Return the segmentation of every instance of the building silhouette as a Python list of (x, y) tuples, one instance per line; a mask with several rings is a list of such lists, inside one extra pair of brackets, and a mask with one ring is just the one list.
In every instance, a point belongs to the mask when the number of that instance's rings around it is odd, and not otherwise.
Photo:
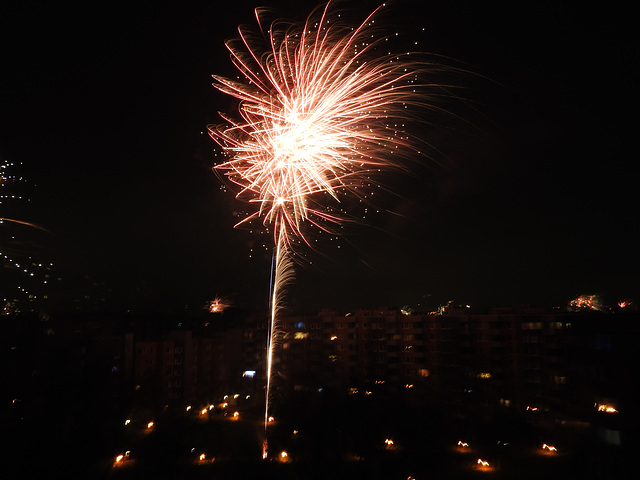
[(314, 316), (299, 316), (282, 319), (279, 347), (276, 352), (277, 385), (283, 390), (294, 391), (333, 388), (352, 393), (399, 395), (415, 403), (443, 405), (452, 414), (490, 422), (504, 415), (519, 415), (534, 427), (577, 433), (592, 433), (605, 443), (619, 445), (633, 438), (632, 426), (637, 424), (633, 366), (638, 364), (638, 350), (634, 344), (637, 314), (589, 312), (573, 313), (531, 308), (496, 308), (484, 314), (473, 314), (463, 309), (452, 309), (440, 315), (406, 315), (400, 310), (382, 309), (355, 312), (345, 316), (326, 311)]
[[(490, 423), (505, 418), (516, 418), (538, 428), (588, 436), (611, 446), (634, 444), (637, 399), (634, 370), (638, 363), (635, 329), (639, 313), (570, 312), (528, 308), (501, 308), (478, 314), (465, 309), (448, 309), (436, 314), (409, 314), (397, 309), (363, 310), (344, 315), (326, 309), (314, 315), (289, 316), (278, 321), (272, 389), (281, 399), (293, 394), (331, 390), (344, 395), (374, 395), (441, 409), (454, 417)], [(153, 412), (209, 404), (232, 392), (257, 404), (264, 401), (267, 313), (234, 313), (231, 317), (200, 315), (190, 318), (123, 317), (88, 314), (67, 318), (5, 317), (4, 363), (12, 367), (8, 373), (7, 394), (23, 403), (23, 412), (38, 412), (50, 397), (65, 406), (76, 394), (90, 402), (92, 394), (109, 409), (131, 408)]]

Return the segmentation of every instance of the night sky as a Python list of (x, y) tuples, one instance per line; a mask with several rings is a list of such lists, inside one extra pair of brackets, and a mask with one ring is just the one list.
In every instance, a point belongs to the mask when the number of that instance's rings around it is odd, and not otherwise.
[[(351, 226), (340, 241), (319, 241), (297, 269), (297, 282), (288, 289), (291, 310), (313, 312), (322, 307), (345, 309), (408, 305), (424, 311), (447, 301), (480, 306), (527, 304), (550, 306), (563, 305), (579, 294), (601, 294), (611, 301), (629, 297), (640, 301), (637, 153), (630, 148), (636, 129), (637, 56), (631, 12), (611, 4), (547, 1), (530, 3), (458, 1), (397, 1), (397, 17), (383, 19), (409, 35), (419, 31), (423, 50), (454, 59), (449, 62), (474, 73), (458, 77), (465, 101), (449, 107), (474, 124), (425, 133), (440, 152), (437, 163), (426, 160), (409, 175), (393, 172), (385, 182), (394, 193), (385, 198), (379, 215), (367, 225)], [(222, 41), (235, 36), (238, 23), (253, 24), (254, 1), (210, 2), (19, 2), (0, 7), (0, 158), (22, 163), (31, 187), (25, 216), (51, 231), (49, 253), (64, 280), (64, 295), (90, 288), (108, 290), (110, 307), (132, 309), (199, 307), (218, 294), (245, 308), (266, 308), (269, 289), (270, 237), (233, 229), (235, 212), (250, 208), (235, 201), (212, 172), (215, 144), (206, 133), (206, 124), (219, 123), (217, 111), (230, 111), (233, 103), (212, 88), (210, 75), (233, 73)], [(284, 17), (303, 19), (314, 3), (262, 1)], [(370, 1), (345, 2), (364, 16), (377, 4)]]

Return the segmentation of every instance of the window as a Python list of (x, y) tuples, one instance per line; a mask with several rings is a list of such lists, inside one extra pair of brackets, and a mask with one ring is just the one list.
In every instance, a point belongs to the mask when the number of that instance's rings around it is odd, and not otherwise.
[(542, 322), (526, 322), (522, 323), (521, 328), (524, 330), (537, 330), (542, 329)]

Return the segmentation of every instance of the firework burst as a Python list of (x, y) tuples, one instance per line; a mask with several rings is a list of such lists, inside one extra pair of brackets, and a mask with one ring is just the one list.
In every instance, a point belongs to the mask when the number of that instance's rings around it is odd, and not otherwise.
[[(316, 10), (303, 26), (272, 24), (265, 31), (259, 10), (256, 15), (262, 35), (254, 35), (239, 28), (239, 40), (226, 43), (232, 60), (245, 81), (237, 81), (214, 75), (214, 87), (240, 100), (238, 120), (221, 113), (226, 124), (208, 126), (210, 134), (231, 159), (214, 167), (239, 188), (238, 197), (257, 204), (257, 210), (239, 223), (261, 218), (264, 225), (271, 228), (276, 242), (281, 231), (286, 232), (283, 240), (289, 248), (292, 236), (306, 240), (302, 227), (306, 222), (325, 231), (344, 220), (343, 215), (334, 206), (342, 194), (358, 195), (358, 189), (389, 167), (401, 167), (401, 153), (415, 150), (415, 143), (403, 129), (411, 105), (418, 105), (438, 110), (432, 100), (442, 85), (420, 83), (420, 74), (429, 66), (411, 53), (396, 54), (383, 50), (389, 40), (389, 36), (381, 36), (374, 19), (382, 7), (378, 8), (356, 28), (329, 20), (330, 1), (321, 9)], [(434, 87), (431, 93), (424, 87)]]
[(411, 107), (418, 106), (438, 110), (432, 98), (442, 93), (442, 85), (435, 82), (422, 82), (420, 74), (439, 69), (409, 52), (399, 54), (388, 51), (389, 36), (381, 34), (375, 20), (384, 4), (354, 27), (338, 20), (340, 16), (331, 13), (332, 1), (314, 10), (303, 25), (264, 22), (260, 10), (255, 10), (259, 29), (256, 34), (239, 27), (239, 38), (226, 44), (241, 79), (234, 80), (214, 75), (214, 86), (239, 101), (238, 116), (221, 115), (226, 124), (208, 126), (210, 135), (222, 148), (228, 160), (213, 167), (237, 187), (237, 197), (257, 205), (255, 211), (237, 225), (259, 219), (272, 232), (274, 240), (274, 277), (272, 281), (271, 317), (267, 348), (267, 386), (264, 429), (267, 425), (272, 353), (277, 330), (277, 311), (281, 304), (282, 288), (292, 275), (289, 255), (294, 237), (308, 244), (305, 225), (328, 231), (345, 220), (338, 207), (343, 195), (359, 196), (359, 189), (382, 171), (402, 166), (402, 152), (415, 153), (417, 144), (403, 129)]

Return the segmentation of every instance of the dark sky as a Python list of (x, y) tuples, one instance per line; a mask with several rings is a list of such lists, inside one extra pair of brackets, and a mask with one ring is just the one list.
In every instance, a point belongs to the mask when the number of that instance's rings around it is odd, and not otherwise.
[[(631, 12), (612, 3), (573, 6), (577, 2), (482, 2), (460, 1), (398, 2), (399, 16), (388, 20), (408, 31), (426, 26), (419, 40), (426, 51), (455, 59), (455, 63), (475, 73), (459, 77), (465, 87), (459, 113), (468, 114), (476, 127), (427, 134), (441, 153), (442, 166), (420, 165), (412, 175), (389, 178), (388, 185), (396, 194), (384, 200), (383, 212), (371, 226), (351, 227), (341, 242), (322, 242), (297, 270), (297, 282), (288, 289), (291, 309), (313, 311), (324, 306), (345, 309), (397, 305), (430, 308), (448, 300), (475, 305), (564, 304), (580, 293), (599, 293), (614, 301), (624, 297), (640, 299), (636, 157), (630, 146), (636, 127), (635, 88), (638, 84)], [(211, 171), (215, 145), (205, 133), (207, 123), (218, 123), (217, 110), (229, 111), (231, 103), (212, 88), (210, 74), (231, 72), (223, 41), (235, 35), (237, 24), (253, 22), (253, 2), (242, 0), (222, 4), (213, 0), (193, 2), (107, 2), (96, 5), (79, 2), (18, 2), (0, 7), (0, 157), (22, 163), (32, 186), (31, 219), (52, 230), (53, 258), (70, 286), (86, 276), (112, 290), (113, 305), (140, 308), (203, 304), (219, 293), (240, 306), (263, 308), (269, 296), (269, 238), (232, 229), (239, 206)], [(283, 17), (303, 18), (313, 3), (263, 1)], [(370, 1), (345, 2), (363, 15), (377, 5)]]

